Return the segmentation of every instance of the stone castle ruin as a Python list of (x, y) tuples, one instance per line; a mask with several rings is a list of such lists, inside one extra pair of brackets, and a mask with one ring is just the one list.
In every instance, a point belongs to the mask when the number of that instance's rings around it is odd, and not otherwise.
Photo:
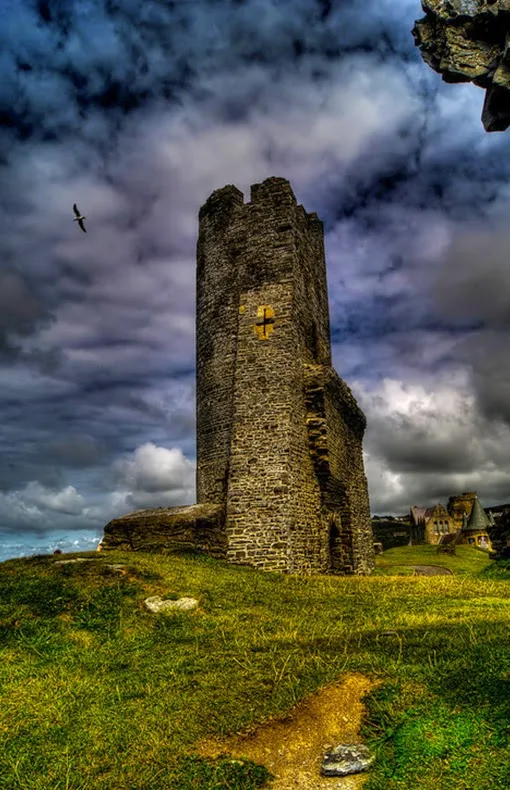
[(197, 251), (196, 396), (197, 436), (196, 505), (138, 511), (112, 521), (105, 527), (102, 549), (168, 551), (194, 547), (218, 558), (266, 570), (301, 573), (370, 574), (375, 564), (367, 485), (361, 445), (367, 421), (350, 390), (332, 367), (323, 224), (314, 212), (309, 214), (297, 202), (288, 180), (273, 177), (251, 187), (251, 201), (245, 205), (242, 192), (231, 184), (215, 191), (200, 209)]

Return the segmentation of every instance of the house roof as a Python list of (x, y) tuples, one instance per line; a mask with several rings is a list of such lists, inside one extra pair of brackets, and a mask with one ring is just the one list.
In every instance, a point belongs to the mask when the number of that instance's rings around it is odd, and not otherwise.
[(468, 523), (463, 523), (462, 532), (480, 530), (485, 530), (491, 523), (480, 504), (478, 497), (476, 497), (473, 503), (473, 506), (470, 518)]
[(444, 519), (449, 515), (444, 507), (439, 502), (438, 504), (428, 508), (415, 506), (411, 506), (411, 516), (414, 521), (416, 525), (420, 524), (430, 519), (433, 515), (437, 507), (443, 512), (440, 512), (439, 517)]
[(425, 518), (426, 508), (415, 506), (411, 506), (411, 516), (413, 520), (416, 525), (422, 522)]

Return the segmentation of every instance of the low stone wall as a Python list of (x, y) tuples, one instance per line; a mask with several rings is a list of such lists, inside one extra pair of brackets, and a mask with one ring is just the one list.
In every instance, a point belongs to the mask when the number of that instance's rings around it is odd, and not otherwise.
[(189, 506), (149, 509), (132, 512), (109, 522), (104, 529), (104, 534), (101, 544), (101, 550), (140, 551), (148, 552), (175, 551), (186, 549), (198, 549), (217, 559), (226, 559), (227, 539), (224, 527), (225, 521), (225, 506), (213, 504), (197, 504)]

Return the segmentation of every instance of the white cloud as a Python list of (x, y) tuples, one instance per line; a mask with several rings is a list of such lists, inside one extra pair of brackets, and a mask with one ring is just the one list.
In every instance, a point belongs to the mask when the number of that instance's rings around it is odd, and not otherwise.
[(83, 511), (84, 500), (83, 496), (78, 493), (74, 486), (69, 485), (59, 491), (50, 491), (36, 481), (32, 481), (19, 493), (20, 497), (28, 503), (34, 505), (42, 511), (49, 510), (72, 515), (78, 515)]
[(160, 497), (166, 493), (189, 488), (194, 485), (195, 465), (186, 459), (179, 448), (169, 449), (155, 446), (152, 442), (148, 442), (135, 450), (130, 458), (120, 459), (114, 463), (114, 472), (121, 487), (135, 493)]

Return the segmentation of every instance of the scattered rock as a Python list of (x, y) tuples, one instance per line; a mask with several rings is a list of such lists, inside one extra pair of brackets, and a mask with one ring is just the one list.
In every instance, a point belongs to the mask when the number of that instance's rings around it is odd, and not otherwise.
[[(97, 562), (96, 558), (74, 558), (76, 559), (62, 560), (58, 560), (53, 563), (56, 565), (69, 564), (73, 563), (82, 562)], [(107, 564), (104, 566), (114, 570), (123, 572), (123, 569), (126, 567), (125, 564)]]
[(342, 744), (333, 748), (325, 754), (321, 768), (321, 773), (326, 776), (345, 776), (351, 774), (359, 773), (368, 769), (376, 757), (370, 754), (368, 747), (361, 743), (355, 743), (353, 744)]
[(235, 759), (248, 759), (265, 766), (275, 778), (271, 783), (271, 790), (360, 790), (370, 775), (364, 769), (335, 780), (334, 775), (324, 775), (321, 766), (326, 751), (331, 750), (338, 744), (351, 745), (360, 743), (360, 728), (363, 709), (362, 699), (364, 695), (382, 684), (381, 680), (374, 681), (357, 673), (348, 673), (300, 701), (285, 715), (222, 737), (210, 737), (195, 743), (189, 751), (205, 758), (215, 758), (222, 754)]
[(452, 570), (441, 566), (425, 565), (414, 565), (416, 566), (411, 566), (414, 570), (414, 575), (428, 576), (435, 575), (454, 575)]
[(160, 596), (153, 596), (144, 600), (144, 603), (147, 609), (154, 613), (176, 610), (186, 611), (195, 610), (198, 606), (198, 602), (195, 598), (186, 597), (176, 600), (169, 600), (163, 601)]
[(55, 566), (57, 564), (68, 564), (80, 562), (92, 562), (96, 561), (95, 559), (91, 558), (75, 558), (77, 559), (63, 560), (59, 560), (54, 562)]

